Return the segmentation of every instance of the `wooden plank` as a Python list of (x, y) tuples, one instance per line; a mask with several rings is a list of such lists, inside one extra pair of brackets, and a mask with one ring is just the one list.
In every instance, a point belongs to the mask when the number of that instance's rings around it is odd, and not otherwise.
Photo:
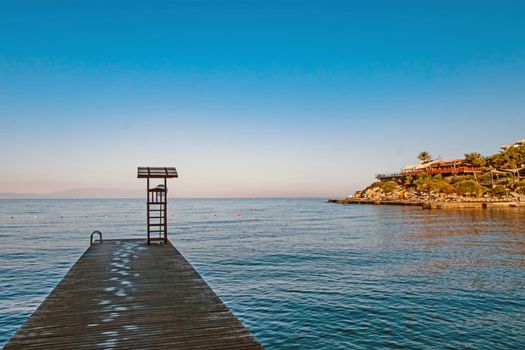
[(102, 243), (91, 245), (47, 298), (5, 346), (5, 350), (16, 349), (262, 349), (261, 345), (228, 309), (200, 276), (170, 242), (166, 245), (147, 245), (145, 240), (106, 240)]

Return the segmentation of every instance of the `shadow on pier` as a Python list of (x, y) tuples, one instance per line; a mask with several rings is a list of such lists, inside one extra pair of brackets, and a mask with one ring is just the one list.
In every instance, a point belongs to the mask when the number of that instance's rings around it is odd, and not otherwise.
[(5, 350), (16, 349), (214, 349), (262, 349), (261, 345), (229, 310), (188, 262), (170, 242), (166, 245), (147, 244), (145, 240), (106, 240), (101, 243), (91, 245), (47, 298), (5, 346)]

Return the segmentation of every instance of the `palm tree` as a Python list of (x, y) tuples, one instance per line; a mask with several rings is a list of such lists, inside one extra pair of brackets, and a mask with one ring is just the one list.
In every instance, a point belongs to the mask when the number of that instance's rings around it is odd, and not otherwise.
[(426, 163), (432, 161), (432, 157), (429, 152), (425, 151), (421, 151), (417, 157), (422, 163)]

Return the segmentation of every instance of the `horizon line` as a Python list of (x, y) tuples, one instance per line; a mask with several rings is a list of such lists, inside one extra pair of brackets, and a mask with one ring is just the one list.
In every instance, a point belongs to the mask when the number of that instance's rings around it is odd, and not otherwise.
[[(317, 199), (330, 198), (334, 196), (237, 196), (235, 197), (171, 197), (168, 199)], [(0, 196), (0, 200), (132, 200), (145, 199), (142, 197), (38, 197), (16, 198), (1, 198)]]

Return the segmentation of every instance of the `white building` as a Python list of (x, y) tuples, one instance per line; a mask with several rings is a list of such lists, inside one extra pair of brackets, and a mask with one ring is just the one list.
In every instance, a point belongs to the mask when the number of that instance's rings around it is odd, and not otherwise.
[(521, 140), (516, 141), (512, 144), (508, 145), (501, 145), (500, 148), (504, 151), (512, 147), (520, 147), (525, 145), (525, 139), (523, 139)]

